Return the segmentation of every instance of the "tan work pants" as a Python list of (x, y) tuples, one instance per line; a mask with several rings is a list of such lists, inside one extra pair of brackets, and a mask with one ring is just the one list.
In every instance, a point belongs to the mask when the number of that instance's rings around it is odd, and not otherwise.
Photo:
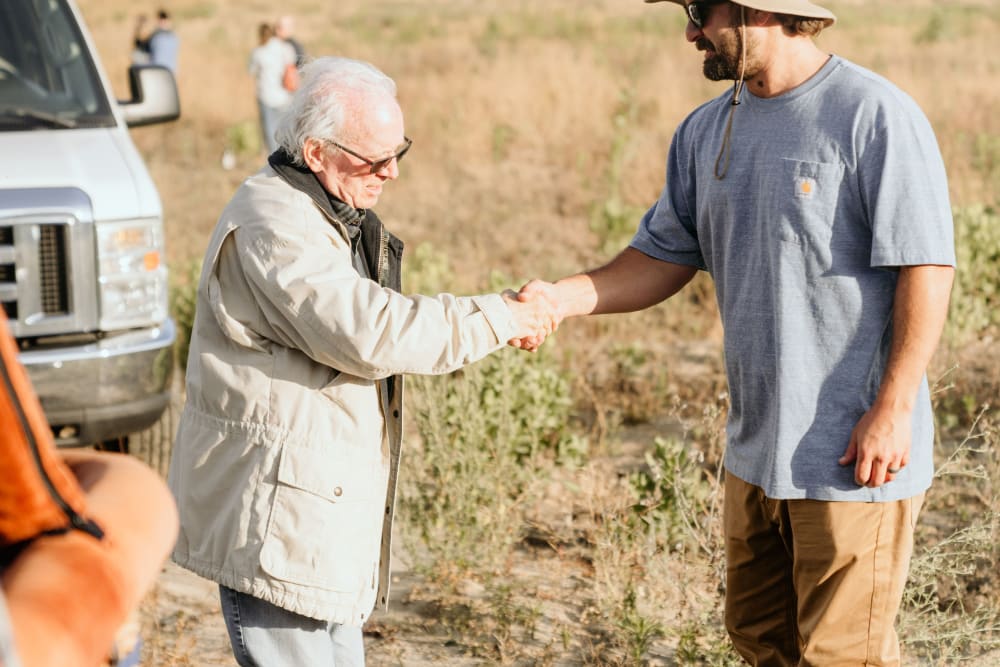
[(738, 652), (752, 666), (819, 666), (900, 665), (899, 646), (894, 624), (901, 600), (913, 546), (913, 529), (924, 495), (894, 502), (876, 503), (768, 499), (760, 488), (726, 474), (724, 516), (727, 564), (726, 627)]

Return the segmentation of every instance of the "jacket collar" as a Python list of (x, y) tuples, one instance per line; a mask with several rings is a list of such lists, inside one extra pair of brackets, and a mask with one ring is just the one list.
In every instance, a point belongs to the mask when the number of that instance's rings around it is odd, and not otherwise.
[(268, 162), (278, 175), (291, 186), (309, 195), (320, 208), (329, 216), (345, 225), (349, 234), (352, 239), (356, 238), (360, 227), (366, 216), (367, 210), (354, 208), (327, 192), (313, 172), (306, 167), (297, 165), (293, 162), (291, 157), (284, 148), (280, 148), (269, 156)]
[[(268, 163), (282, 179), (292, 187), (307, 194), (328, 217), (342, 224), (352, 248), (356, 252), (359, 244), (364, 245), (366, 258), (369, 264), (369, 274), (382, 284), (399, 291), (401, 287), (400, 265), (403, 249), (402, 241), (386, 230), (374, 212), (366, 209), (355, 209), (327, 192), (311, 170), (293, 163), (291, 157), (282, 147), (269, 156)], [(382, 265), (382, 238), (384, 234), (389, 261)]]

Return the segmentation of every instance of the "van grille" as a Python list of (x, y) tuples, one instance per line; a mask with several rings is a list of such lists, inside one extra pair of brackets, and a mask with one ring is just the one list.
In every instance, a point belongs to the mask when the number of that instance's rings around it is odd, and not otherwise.
[(0, 257), (2, 261), (0, 265), (0, 293), (3, 297), (0, 301), (8, 319), (14, 321), (18, 319), (16, 272), (16, 253), (14, 245), (14, 230), (12, 226), (0, 226)]
[(46, 314), (67, 314), (69, 309), (68, 288), (66, 270), (66, 225), (41, 225), (39, 244), (39, 274), (42, 312)]
[[(36, 284), (21, 285), (19, 290), (38, 295), (38, 313), (45, 315), (63, 315), (69, 313), (69, 302), (66, 249), (66, 224), (42, 224), (37, 226), (37, 235), (31, 234), (37, 241), (22, 248), (21, 256), (27, 259), (26, 263), (37, 266), (37, 274), (22, 276)], [(14, 241), (13, 226), (0, 227), (0, 280), (0, 291), (4, 296), (2, 303), (9, 319), (18, 320), (19, 304), (17, 278), (17, 251)]]
[(7, 314), (11, 331), (23, 347), (54, 336), (88, 334), (98, 329), (94, 221), (89, 197), (81, 190), (74, 188), (0, 189), (0, 303)]

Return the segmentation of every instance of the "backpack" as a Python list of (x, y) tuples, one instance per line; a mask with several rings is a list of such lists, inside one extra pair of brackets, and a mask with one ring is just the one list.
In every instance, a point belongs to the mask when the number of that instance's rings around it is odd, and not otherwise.
[(298, 69), (294, 63), (288, 63), (285, 67), (282, 78), (282, 85), (284, 89), (290, 92), (293, 92), (299, 88), (300, 79)]

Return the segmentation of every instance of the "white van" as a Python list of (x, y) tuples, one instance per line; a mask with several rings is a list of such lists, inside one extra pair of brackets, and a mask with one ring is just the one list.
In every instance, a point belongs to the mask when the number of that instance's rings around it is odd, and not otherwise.
[(180, 113), (175, 80), (168, 69), (152, 66), (130, 68), (131, 101), (116, 101), (80, 14), (71, 0), (1, 0), (0, 5), (0, 300), (21, 350), (21, 356), (60, 446), (115, 441), (155, 423), (169, 402), (175, 328), (169, 315), (161, 201), (126, 127), (174, 120)]

